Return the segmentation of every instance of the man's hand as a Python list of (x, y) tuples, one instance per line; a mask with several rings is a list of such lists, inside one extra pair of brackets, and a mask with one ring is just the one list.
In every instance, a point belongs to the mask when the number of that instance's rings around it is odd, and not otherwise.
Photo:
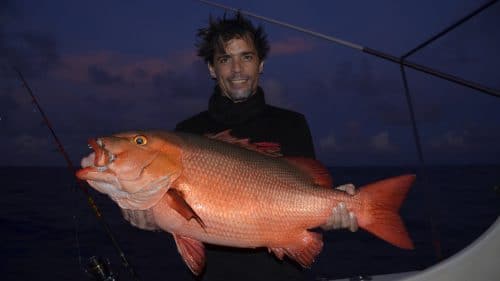
[[(353, 212), (348, 211), (344, 202), (340, 202), (339, 204), (332, 209), (331, 216), (327, 220), (325, 224), (320, 227), (325, 230), (346, 228), (353, 232), (357, 231), (358, 227), (357, 219)], [(346, 184), (336, 187), (335, 189), (346, 192), (350, 195), (355, 195), (356, 191), (353, 184)]]

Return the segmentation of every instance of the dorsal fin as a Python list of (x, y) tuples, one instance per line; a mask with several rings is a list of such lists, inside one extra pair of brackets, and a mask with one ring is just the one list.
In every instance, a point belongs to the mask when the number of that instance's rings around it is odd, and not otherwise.
[(232, 144), (249, 150), (254, 151), (270, 156), (274, 157), (278, 157), (282, 156), (280, 149), (280, 144), (276, 143), (268, 142), (261, 142), (251, 143), (249, 139), (247, 138), (240, 139), (233, 136), (230, 133), (231, 130), (225, 130), (215, 134), (205, 134), (208, 138), (217, 140)]
[(311, 177), (316, 184), (322, 187), (328, 188), (332, 188), (333, 184), (333, 180), (327, 168), (320, 162), (314, 159), (302, 157), (284, 157), (287, 161), (295, 166), (304, 172)]

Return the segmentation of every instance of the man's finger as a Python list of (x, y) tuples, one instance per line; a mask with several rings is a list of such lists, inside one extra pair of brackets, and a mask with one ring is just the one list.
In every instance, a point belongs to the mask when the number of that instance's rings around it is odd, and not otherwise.
[(350, 195), (355, 195), (356, 191), (355, 186), (351, 183), (347, 184), (341, 185), (337, 187), (335, 187), (335, 189), (343, 191), (349, 194)]
[(358, 225), (357, 220), (353, 212), (349, 212), (349, 229), (351, 232), (355, 232), (357, 231), (359, 226)]
[(348, 228), (350, 225), (350, 221), (349, 214), (347, 210), (344, 202), (342, 202), (338, 204), (339, 208), (339, 212), (338, 213), (340, 217), (340, 227), (343, 228)]
[(332, 215), (333, 219), (331, 225), (329, 226), (333, 229), (338, 229), (340, 227), (341, 219), (340, 215), (339, 214), (339, 209), (340, 209), (338, 205), (337, 206), (333, 208)]

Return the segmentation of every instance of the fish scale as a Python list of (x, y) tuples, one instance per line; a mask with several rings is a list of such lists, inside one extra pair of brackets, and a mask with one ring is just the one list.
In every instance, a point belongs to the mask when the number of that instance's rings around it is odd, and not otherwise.
[(359, 188), (357, 193), (352, 196), (331, 188), (331, 181), (324, 167), (315, 160), (278, 157), (275, 144), (265, 143), (261, 146), (251, 144), (246, 140), (237, 140), (224, 133), (220, 133), (210, 138), (182, 133), (135, 131), (89, 141), (95, 152), (82, 160), (83, 168), (77, 172), (77, 177), (88, 182), (95, 189), (109, 195), (123, 210), (124, 218), (133, 225), (146, 230), (162, 229), (173, 234), (180, 254), (193, 273), (197, 275), (203, 271), (205, 257), (203, 243), (245, 248), (266, 247), (280, 259), (287, 255), (304, 267), (309, 267), (323, 248), (322, 235), (310, 230), (324, 224), (335, 206), (344, 201), (348, 210), (353, 212), (360, 227), (401, 248), (412, 249), (413, 245), (401, 219), (397, 213), (414, 179), (415, 175), (403, 175), (379, 181)]
[[(184, 169), (182, 175), (190, 188), (182, 191), (189, 195), (187, 201), (192, 206), (201, 206), (194, 209), (201, 218), (207, 225), (207, 232), (215, 235), (234, 238), (240, 243), (243, 239), (254, 245), (263, 246), (271, 240), (281, 239), (283, 235), (292, 236), (291, 227), (295, 228), (297, 232), (302, 232), (305, 226), (316, 227), (325, 221), (329, 211), (334, 204), (331, 200), (324, 200), (332, 196), (325, 189), (315, 187), (311, 177), (303, 177), (301, 171), (279, 158), (272, 158), (235, 146), (231, 146), (219, 141), (212, 141), (207, 144), (206, 140), (186, 135), (183, 150), (182, 162)], [(224, 227), (218, 228), (225, 233), (217, 233), (209, 228), (214, 221), (223, 222)], [(314, 194), (313, 203), (303, 199), (305, 194)], [(216, 219), (205, 220), (204, 217)]]

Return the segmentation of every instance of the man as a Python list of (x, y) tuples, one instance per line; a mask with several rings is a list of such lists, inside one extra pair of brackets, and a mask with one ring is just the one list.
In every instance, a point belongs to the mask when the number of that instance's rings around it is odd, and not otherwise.
[[(178, 124), (175, 130), (197, 134), (216, 133), (230, 129), (233, 136), (240, 138), (248, 138), (253, 142), (271, 142), (280, 144), (282, 154), (286, 156), (297, 156), (315, 158), (311, 135), (306, 119), (302, 114), (272, 106), (266, 104), (263, 89), (259, 87), (259, 80), (269, 48), (265, 33), (261, 27), (255, 28), (251, 22), (238, 13), (234, 18), (210, 20), (209, 26), (199, 30), (198, 55), (204, 59), (208, 66), (209, 74), (217, 83), (210, 98), (208, 110), (200, 113)], [(238, 249), (207, 245), (207, 267), (202, 280), (305, 280), (304, 271), (290, 260), (280, 261), (264, 249)], [(347, 228), (355, 232), (358, 226), (355, 216), (346, 210), (345, 205), (341, 204), (332, 210), (332, 215), (322, 229)], [(354, 188), (351, 184), (339, 188), (354, 195)]]

